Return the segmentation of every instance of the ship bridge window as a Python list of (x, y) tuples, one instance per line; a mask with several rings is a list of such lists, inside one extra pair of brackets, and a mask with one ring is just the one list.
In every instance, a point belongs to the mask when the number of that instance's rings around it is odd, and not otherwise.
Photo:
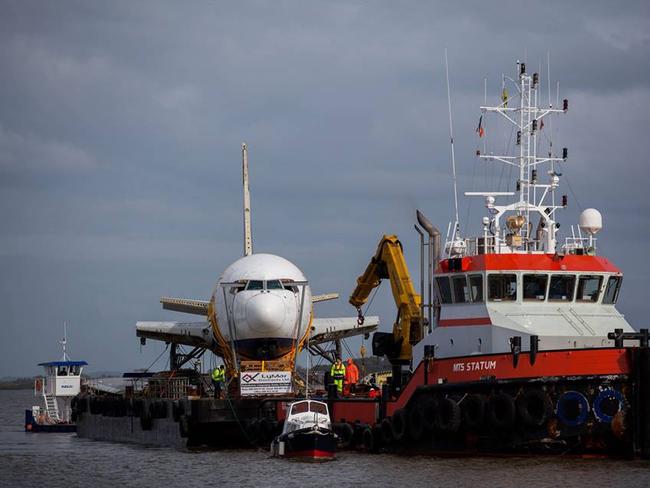
[(246, 290), (261, 290), (264, 288), (263, 285), (263, 281), (261, 280), (250, 280), (246, 286)]
[(451, 278), (453, 290), (453, 295), (454, 303), (465, 303), (470, 301), (469, 290), (466, 277), (465, 275), (458, 275)]
[(515, 274), (490, 274), (488, 277), (488, 298), (492, 301), (513, 301), (517, 300), (517, 278)]
[(479, 274), (480, 275), (470, 275), (469, 278), (472, 302), (482, 302), (484, 298), (483, 297), (483, 276)]
[(584, 275), (579, 277), (576, 300), (578, 301), (593, 302), (598, 301), (602, 280), (602, 276), (594, 275)]
[(617, 300), (622, 278), (618, 276), (610, 276), (608, 280), (607, 284), (603, 298), (603, 304), (615, 304)]
[(541, 301), (545, 300), (546, 290), (548, 279), (548, 275), (544, 274), (525, 274), (523, 277), (523, 300), (539, 300)]
[(576, 276), (572, 275), (555, 275), (551, 277), (549, 291), (549, 295), (548, 299), (551, 301), (572, 301), (574, 292)]
[(58, 372), (58, 376), (67, 376), (68, 374), (68, 372), (67, 367), (63, 366), (60, 366)]
[(452, 303), (452, 297), (450, 284), (449, 279), (447, 276), (437, 277), (436, 280), (437, 286), (440, 299), (443, 304), (448, 304)]

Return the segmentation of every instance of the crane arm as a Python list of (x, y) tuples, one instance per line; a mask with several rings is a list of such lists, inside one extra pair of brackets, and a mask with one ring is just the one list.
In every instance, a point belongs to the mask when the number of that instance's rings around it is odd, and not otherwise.
[(421, 340), (424, 321), (421, 308), (421, 297), (415, 291), (403, 253), (402, 246), (397, 236), (393, 235), (384, 235), (378, 245), (376, 253), (372, 258), (365, 271), (357, 280), (357, 284), (348, 301), (359, 310), (366, 303), (371, 292), (380, 284), (382, 279), (389, 279), (394, 300), (398, 310), (398, 316), (393, 328), (392, 334), (376, 333), (373, 339), (373, 354), (378, 355), (386, 355), (393, 364), (408, 364), (412, 357), (412, 346)]

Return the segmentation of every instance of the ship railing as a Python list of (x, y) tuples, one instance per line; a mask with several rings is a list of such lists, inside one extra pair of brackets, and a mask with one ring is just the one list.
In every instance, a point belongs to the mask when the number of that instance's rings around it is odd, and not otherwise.
[(151, 398), (170, 399), (178, 399), (187, 397), (189, 384), (188, 378), (184, 377), (180, 377), (178, 378), (149, 378), (148, 385), (141, 390), (143, 395), (143, 396)]
[(596, 248), (596, 243), (597, 239), (592, 236), (587, 237), (577, 236), (570, 236), (565, 238), (565, 242), (562, 248), (566, 253), (575, 254), (595, 254)]

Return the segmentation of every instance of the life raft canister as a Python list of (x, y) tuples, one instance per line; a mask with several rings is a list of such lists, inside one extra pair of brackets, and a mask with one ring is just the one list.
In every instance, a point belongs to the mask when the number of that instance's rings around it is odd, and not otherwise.
[(624, 409), (625, 399), (620, 391), (611, 388), (607, 388), (600, 391), (593, 403), (593, 411), (596, 418), (603, 423), (610, 423), (618, 412)]
[(578, 391), (567, 391), (562, 394), (558, 400), (556, 408), (556, 414), (562, 423), (570, 427), (575, 427), (583, 425), (586, 421), (590, 411), (589, 403), (585, 395)]

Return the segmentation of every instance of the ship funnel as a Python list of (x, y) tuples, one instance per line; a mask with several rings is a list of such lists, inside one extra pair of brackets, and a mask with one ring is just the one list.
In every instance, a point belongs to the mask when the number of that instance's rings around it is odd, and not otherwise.
[(440, 258), (440, 232), (428, 219), (422, 212), (416, 209), (416, 214), (417, 220), (421, 227), (428, 233), (430, 237), (433, 241), (433, 257), (434, 255), (437, 264)]
[[(420, 237), (420, 294), (422, 298), (420, 324), (421, 331), (424, 331), (425, 322), (424, 315), (424, 310), (428, 309), (428, 324), (430, 333), (433, 325), (434, 306), (433, 297), (433, 275), (435, 267), (440, 260), (441, 238), (440, 232), (427, 218), (423, 213), (416, 209), (416, 215), (419, 226), (423, 228), (428, 234), (428, 243), (424, 243), (424, 234), (417, 225), (414, 226)], [(425, 246), (428, 247), (427, 266), (427, 272), (426, 272), (428, 288), (427, 299), (424, 295), (425, 259)], [(439, 316), (439, 307), (436, 307), (435, 313), (436, 321)]]

